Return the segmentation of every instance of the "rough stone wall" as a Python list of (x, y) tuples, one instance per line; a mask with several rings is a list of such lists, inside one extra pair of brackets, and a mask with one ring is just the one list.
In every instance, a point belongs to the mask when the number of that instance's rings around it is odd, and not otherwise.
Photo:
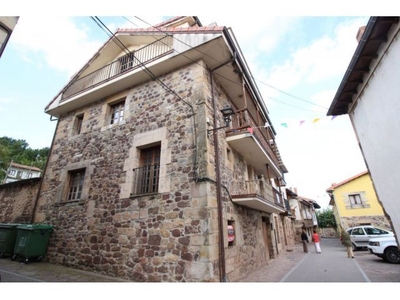
[(32, 178), (34, 179), (23, 180), (11, 183), (0, 185), (0, 222), (5, 223), (30, 223), (32, 216), (34, 205), (40, 185), (40, 178)]
[[(219, 234), (215, 179), (215, 161), (212, 138), (208, 137), (206, 118), (213, 119), (209, 74), (200, 62), (175, 71), (160, 78), (165, 84), (178, 93), (185, 103), (153, 81), (136, 86), (61, 117), (59, 121), (36, 213), (36, 222), (45, 221), (54, 225), (47, 252), (47, 258), (50, 262), (88, 270), (94, 270), (100, 273), (123, 278), (137, 282), (168, 282), (219, 281)], [(272, 218), (268, 214), (234, 205), (225, 189), (222, 193), (224, 232), (229, 219), (235, 221), (236, 237), (235, 245), (229, 245), (225, 234), (226, 270), (230, 281), (235, 281), (266, 264), (269, 258), (266, 254), (262, 228), (262, 217)], [(122, 197), (131, 183), (130, 168), (136, 163), (138, 135), (145, 139), (160, 133), (161, 129), (164, 135), (162, 143), (171, 159), (161, 166), (166, 169), (162, 193), (138, 197)], [(236, 152), (232, 165), (226, 164), (226, 149), (224, 143), (220, 148), (222, 184), (233, 194), (246, 194), (245, 172), (233, 172), (247, 167), (243, 160)], [(81, 201), (65, 202), (65, 194), (68, 170), (85, 167), (85, 197)], [(126, 96), (124, 123), (114, 126), (105, 125), (107, 114), (105, 109), (110, 101)], [(74, 115), (85, 113), (81, 135), (73, 135)], [(229, 103), (225, 92), (216, 84), (215, 96), (220, 109)], [(274, 244), (274, 251), (283, 250), (285, 246)], [(224, 142), (224, 133), (221, 129), (218, 133), (220, 141)], [(283, 230), (277, 230), (282, 244), (284, 240)], [(187, 102), (194, 108), (194, 115)]]
[(392, 230), (390, 224), (390, 223), (384, 215), (377, 215), (375, 216), (370, 216), (348, 217), (342, 217), (341, 220), (342, 223), (344, 228), (354, 227), (355, 226), (359, 226), (360, 224), (367, 225), (371, 225), (384, 229), (388, 229)]

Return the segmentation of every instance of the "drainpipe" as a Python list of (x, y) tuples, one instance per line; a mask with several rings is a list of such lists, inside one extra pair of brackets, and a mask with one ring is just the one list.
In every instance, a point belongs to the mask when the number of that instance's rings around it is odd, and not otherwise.
[[(226, 274), (225, 259), (224, 243), (223, 218), (223, 209), (221, 197), (221, 181), (220, 168), (219, 147), (218, 138), (216, 132), (217, 131), (213, 131), (214, 145), (215, 153), (216, 175), (216, 185), (218, 217), (219, 237), (219, 266), (220, 282), (227, 282)], [(213, 72), (219, 68), (235, 60), (236, 52), (234, 57), (230, 60), (216, 67), (210, 71), (211, 85), (211, 95), (213, 106), (214, 114), (213, 118), (215, 127), (217, 123), (217, 105), (214, 96), (214, 87)]]
[(37, 193), (32, 212), (30, 223), (33, 224), (35, 216), (35, 213), (40, 195), (45, 176), (50, 157), (54, 144), (56, 134), (59, 123), (59, 119), (52, 119), (52, 115), (50, 118), (50, 121), (57, 121), (57, 124), (55, 129), (54, 132), (51, 145), (49, 151), (46, 162), (45, 167), (42, 174), (40, 184), (39, 189)]

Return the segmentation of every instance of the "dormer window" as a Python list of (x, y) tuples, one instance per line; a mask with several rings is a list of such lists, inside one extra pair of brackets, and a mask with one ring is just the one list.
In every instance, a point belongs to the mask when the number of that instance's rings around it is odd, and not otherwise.
[(119, 60), (121, 64), (121, 72), (125, 71), (131, 68), (134, 64), (134, 53), (129, 53), (129, 54), (122, 57)]

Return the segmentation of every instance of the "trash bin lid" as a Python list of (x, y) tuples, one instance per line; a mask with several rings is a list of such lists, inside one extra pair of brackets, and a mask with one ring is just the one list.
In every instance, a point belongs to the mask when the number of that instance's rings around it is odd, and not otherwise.
[(8, 223), (0, 223), (0, 228), (15, 228), (21, 225), (22, 224)]
[(53, 228), (53, 226), (52, 225), (44, 224), (22, 224), (18, 226), (17, 229), (30, 230), (52, 230)]

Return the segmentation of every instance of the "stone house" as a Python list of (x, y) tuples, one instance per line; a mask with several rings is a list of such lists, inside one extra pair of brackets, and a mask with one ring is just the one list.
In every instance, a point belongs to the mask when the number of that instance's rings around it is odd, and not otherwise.
[(291, 189), (287, 188), (286, 191), (290, 208), (291, 209), (294, 221), (294, 227), (295, 239), (296, 243), (301, 243), (301, 236), (302, 229), (305, 229), (310, 241), (314, 229), (318, 229), (318, 222), (315, 209), (321, 208), (318, 203), (314, 200), (297, 195), (297, 189)]
[(33, 166), (29, 166), (12, 162), (11, 162), (8, 168), (6, 173), (6, 177), (4, 179), (4, 183), (8, 183), (26, 179), (35, 178), (37, 178), (41, 176), (42, 170), (38, 168)]
[(292, 218), (288, 214), (284, 175), (287, 171), (281, 159), (275, 138), (276, 132), (270, 120), (265, 104), (230, 28), (222, 26), (203, 27), (198, 17), (177, 17), (151, 28), (137, 29), (119, 29), (76, 74), (45, 108), (45, 112), (58, 121), (34, 215), (34, 221), (52, 224), (54, 228), (47, 251), (47, 260), (52, 263), (93, 271), (138, 282), (203, 282), (236, 281), (264, 265), (285, 251), (292, 251), (294, 244), (294, 228)]
[(0, 185), (0, 223), (32, 223), (33, 212), (41, 182), (41, 178), (36, 177), (33, 178), (21, 180)]
[(392, 230), (389, 220), (386, 217), (376, 195), (372, 181), (368, 171), (364, 171), (341, 182), (336, 184), (332, 184), (326, 191), (330, 197), (330, 204), (333, 208), (333, 212), (338, 226), (345, 229), (351, 227), (363, 225), (371, 225)]
[(359, 43), (347, 68), (333, 100), (327, 113), (328, 116), (348, 115), (354, 130), (377, 196), (382, 205), (383, 210), (395, 233), (398, 244), (400, 244), (400, 211), (398, 207), (398, 200), (397, 190), (400, 179), (400, 172), (395, 163), (400, 160), (400, 139), (397, 134), (400, 129), (400, 121), (398, 114), (400, 107), (398, 96), (400, 92), (398, 81), (400, 74), (400, 67), (398, 55), (400, 44), (400, 16), (386, 16), (384, 17), (371, 17), (365, 27), (361, 27), (355, 36)]

